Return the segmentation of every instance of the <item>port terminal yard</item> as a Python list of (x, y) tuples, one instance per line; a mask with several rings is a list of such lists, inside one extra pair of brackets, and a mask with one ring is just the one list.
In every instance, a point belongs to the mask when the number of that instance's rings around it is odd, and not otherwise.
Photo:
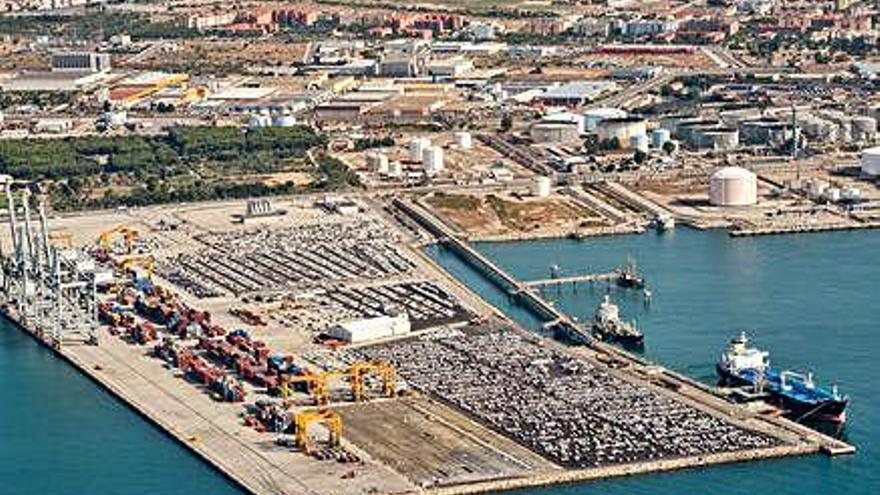
[[(53, 232), (69, 232), (76, 247), (90, 246), (108, 226), (123, 224), (141, 232), (134, 249), (147, 251), (157, 259), (152, 285), (166, 288), (189, 307), (212, 312), (211, 324), (229, 329), (242, 327), (270, 348), (292, 356), (297, 365), (319, 372), (343, 368), (362, 361), (381, 361), (394, 365), (402, 393), (363, 402), (349, 399), (345, 378), (331, 388), (328, 407), (342, 418), (341, 446), (358, 462), (329, 462), (283, 445), (277, 434), (246, 425), (247, 407), (259, 401), (281, 402), (237, 372), (229, 373), (242, 382), (243, 402), (223, 400), (186, 380), (181, 370), (149, 354), (153, 344), (133, 342), (100, 326), (96, 344), (53, 341), (39, 319), (18, 310), (18, 300), (7, 299), (4, 312), (22, 328), (250, 492), (256, 494), (477, 493), (711, 464), (824, 452), (831, 454), (852, 452), (851, 447), (780, 417), (755, 412), (726, 400), (709, 387), (600, 342), (571, 348), (519, 328), (446, 274), (417, 249), (430, 237), (477, 254), (457, 233), (405, 199), (387, 202), (381, 197), (352, 196), (361, 207), (358, 217), (345, 218), (316, 205), (322, 198), (304, 197), (284, 202), (287, 213), (242, 225), (231, 222), (241, 203), (214, 203), (51, 218), (46, 227)], [(339, 311), (351, 318), (373, 314), (410, 301), (415, 331), (401, 337), (337, 348), (316, 341)], [(491, 276), (533, 302), (545, 319), (584, 330), (528, 286), (483, 258)], [(290, 399), (296, 411), (317, 410), (306, 391), (295, 391)], [(317, 424), (309, 435), (326, 438), (327, 429)], [(325, 248), (306, 251), (301, 247), (323, 241)], [(14, 252), (6, 232), (3, 253)], [(168, 329), (158, 326), (156, 339), (165, 338)]]

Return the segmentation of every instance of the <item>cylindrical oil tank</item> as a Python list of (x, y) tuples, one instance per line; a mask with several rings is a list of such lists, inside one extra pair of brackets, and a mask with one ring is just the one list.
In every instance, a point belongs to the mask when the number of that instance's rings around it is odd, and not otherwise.
[(249, 117), (248, 126), (250, 128), (268, 127), (271, 126), (271, 117), (266, 116), (262, 115), (255, 114)]
[(627, 117), (625, 118), (604, 119), (598, 126), (597, 131), (600, 142), (602, 142), (616, 139), (622, 148), (627, 148), (630, 144), (630, 137), (637, 135), (646, 135), (647, 131), (646, 122), (644, 119), (637, 117)]
[(388, 156), (382, 153), (375, 152), (377, 153), (371, 153), (367, 155), (367, 165), (370, 170), (376, 173), (383, 174), (388, 174), (389, 170), (389, 161)]
[(653, 148), (661, 149), (671, 138), (671, 134), (669, 130), (662, 128), (658, 128), (653, 131), (651, 136)]
[(724, 167), (715, 172), (710, 179), (709, 197), (711, 205), (722, 206), (743, 206), (752, 205), (757, 202), (757, 179), (755, 174), (748, 170), (738, 167)]
[(736, 149), (739, 145), (739, 133), (737, 129), (723, 128), (718, 128), (703, 133), (703, 140), (706, 144), (706, 147), (715, 150), (731, 150)]
[(274, 117), (273, 121), (273, 125), (277, 127), (292, 127), (296, 125), (296, 118), (290, 115), (279, 115)]
[(444, 155), (443, 148), (436, 146), (430, 146), (423, 149), (422, 162), (427, 175), (435, 175), (444, 169)]
[(637, 150), (647, 152), (649, 148), (649, 139), (645, 134), (641, 134), (630, 136), (629, 148), (633, 150)]
[(852, 118), (852, 136), (855, 141), (872, 141), (876, 135), (877, 129), (877, 122), (874, 118), (866, 116), (857, 116)]
[(423, 153), (425, 149), (431, 146), (431, 143), (429, 139), (423, 137), (412, 139), (409, 144), (409, 155), (410, 161), (417, 162), (421, 162), (423, 158)]
[(603, 120), (627, 117), (627, 112), (618, 108), (606, 107), (589, 109), (583, 112), (584, 120), (584, 125), (585, 131), (591, 131), (596, 129)]
[(841, 191), (841, 199), (845, 201), (857, 201), (861, 200), (861, 193), (859, 189), (854, 187), (844, 187)]
[(398, 161), (394, 161), (389, 164), (388, 176), (393, 178), (402, 177), (403, 171), (402, 164)]
[(462, 131), (454, 133), (454, 139), (456, 146), (460, 149), (464, 150), (468, 150), (472, 148), (472, 136), (470, 132)]
[(532, 195), (536, 197), (545, 198), (550, 195), (552, 186), (552, 182), (550, 178), (545, 176), (539, 176), (535, 178), (532, 189)]
[(834, 187), (828, 187), (823, 193), (823, 198), (831, 202), (836, 202), (840, 201), (841, 197), (841, 189)]
[(880, 176), (880, 147), (874, 147), (862, 151), (861, 158), (861, 170), (863, 174), (874, 177)]

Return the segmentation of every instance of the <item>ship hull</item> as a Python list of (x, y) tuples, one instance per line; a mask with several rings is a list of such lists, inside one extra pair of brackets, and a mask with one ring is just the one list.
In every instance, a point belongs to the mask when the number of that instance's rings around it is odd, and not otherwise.
[[(797, 421), (814, 421), (841, 424), (846, 421), (846, 410), (848, 403), (848, 399), (827, 399), (815, 402), (801, 400), (772, 387), (765, 387), (764, 391), (769, 394), (772, 402), (786, 411), (786, 416)], [(743, 376), (730, 372), (719, 365), (716, 369), (720, 377), (721, 384), (729, 386), (750, 386), (754, 385), (753, 381)]]
[(598, 338), (606, 342), (616, 343), (629, 348), (642, 348), (644, 345), (644, 336), (640, 335), (626, 336), (603, 332), (597, 329), (595, 333)]

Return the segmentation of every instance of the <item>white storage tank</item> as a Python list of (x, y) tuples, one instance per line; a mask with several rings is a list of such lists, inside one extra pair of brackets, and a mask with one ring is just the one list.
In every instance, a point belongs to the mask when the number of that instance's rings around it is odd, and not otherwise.
[(658, 128), (653, 131), (651, 136), (652, 138), (652, 146), (658, 149), (662, 149), (665, 144), (670, 140), (671, 136), (671, 132), (667, 129), (662, 128)]
[(823, 192), (822, 196), (827, 200), (831, 202), (836, 202), (840, 201), (841, 197), (841, 189), (834, 187), (829, 187)]
[(587, 131), (595, 130), (603, 120), (612, 119), (624, 118), (628, 115), (626, 111), (617, 108), (605, 107), (599, 107), (601, 108), (587, 109), (583, 114), (585, 120), (584, 124)]
[(280, 115), (273, 118), (273, 125), (277, 127), (292, 127), (296, 125), (296, 118), (290, 115)]
[(846, 187), (841, 190), (841, 199), (845, 201), (857, 201), (861, 200), (861, 193), (859, 189), (854, 187)]
[(877, 122), (874, 118), (866, 116), (857, 116), (852, 118), (852, 136), (855, 141), (873, 141), (877, 131)]
[(431, 142), (428, 138), (420, 137), (412, 140), (409, 144), (409, 155), (410, 161), (417, 162), (421, 162), (423, 159), (423, 153), (425, 149), (431, 146)]
[(454, 139), (456, 146), (460, 149), (464, 150), (468, 150), (472, 148), (472, 136), (470, 132), (462, 131), (454, 133)]
[(248, 127), (251, 128), (267, 127), (271, 126), (271, 117), (262, 115), (255, 114), (249, 118)]
[(646, 121), (638, 117), (629, 117), (625, 118), (604, 119), (597, 127), (597, 131), (600, 143), (616, 139), (621, 148), (625, 148), (629, 146), (631, 137), (637, 135), (647, 135)]
[(873, 147), (862, 151), (861, 160), (861, 170), (863, 174), (874, 177), (880, 176), (880, 147)]
[(375, 152), (377, 153), (371, 153), (367, 155), (367, 162), (368, 168), (372, 171), (376, 173), (383, 174), (388, 174), (389, 170), (389, 161), (388, 156), (382, 153)]
[(104, 120), (108, 126), (113, 127), (120, 127), (124, 126), (127, 122), (127, 112), (123, 111), (109, 111), (104, 113)]
[(396, 161), (389, 164), (388, 176), (392, 178), (398, 178), (402, 176), (403, 172), (402, 164), (400, 162)]
[(740, 167), (724, 167), (715, 172), (710, 179), (709, 199), (711, 204), (717, 206), (741, 206), (752, 205), (757, 202), (757, 176), (750, 171)]
[(435, 175), (443, 170), (444, 166), (444, 156), (443, 149), (438, 146), (430, 146), (423, 149), (422, 162), (427, 175)]
[(639, 151), (647, 152), (649, 148), (649, 140), (646, 134), (642, 134), (630, 136), (629, 147), (634, 150), (641, 150)]
[(537, 176), (533, 184), (532, 191), (532, 195), (536, 197), (544, 198), (548, 197), (551, 193), (552, 187), (552, 181), (549, 177), (543, 176)]

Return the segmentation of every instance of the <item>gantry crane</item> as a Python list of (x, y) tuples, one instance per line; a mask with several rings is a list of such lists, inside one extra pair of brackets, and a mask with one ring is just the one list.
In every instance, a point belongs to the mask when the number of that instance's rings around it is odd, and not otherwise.
[(139, 235), (139, 232), (128, 227), (121, 225), (101, 233), (98, 238), (98, 244), (105, 250), (109, 252), (113, 244), (113, 240), (117, 234), (122, 235), (125, 243), (126, 254), (130, 254), (132, 252), (134, 244)]
[(373, 373), (378, 375), (381, 381), (383, 394), (389, 397), (393, 397), (396, 390), (395, 368), (391, 365), (383, 362), (359, 362), (350, 366), (346, 372), (350, 379), (353, 398), (356, 401), (361, 401), (365, 399), (365, 378), (368, 374)]
[(396, 370), (391, 364), (376, 362), (358, 362), (343, 370), (327, 371), (315, 374), (311, 373), (300, 375), (284, 377), (280, 382), (279, 389), (282, 397), (289, 398), (292, 394), (291, 385), (297, 383), (305, 383), (307, 391), (315, 400), (316, 405), (325, 405), (329, 403), (329, 381), (336, 378), (348, 378), (354, 402), (366, 400), (366, 377), (371, 374), (377, 375), (381, 382), (382, 392), (385, 396), (393, 397), (396, 391)]
[(310, 410), (297, 412), (294, 417), (296, 445), (299, 449), (307, 454), (311, 455), (312, 451), (308, 435), (308, 427), (313, 423), (323, 424), (329, 431), (328, 445), (332, 448), (339, 447), (342, 433), (342, 421), (340, 415), (333, 411), (326, 409), (320, 410)]
[(305, 383), (307, 391), (315, 400), (317, 405), (326, 405), (329, 401), (329, 395), (328, 378), (327, 373), (315, 374), (308, 373), (303, 375), (289, 376), (284, 377), (280, 382), (279, 389), (282, 397), (289, 398), (292, 394), (291, 385), (297, 383)]

